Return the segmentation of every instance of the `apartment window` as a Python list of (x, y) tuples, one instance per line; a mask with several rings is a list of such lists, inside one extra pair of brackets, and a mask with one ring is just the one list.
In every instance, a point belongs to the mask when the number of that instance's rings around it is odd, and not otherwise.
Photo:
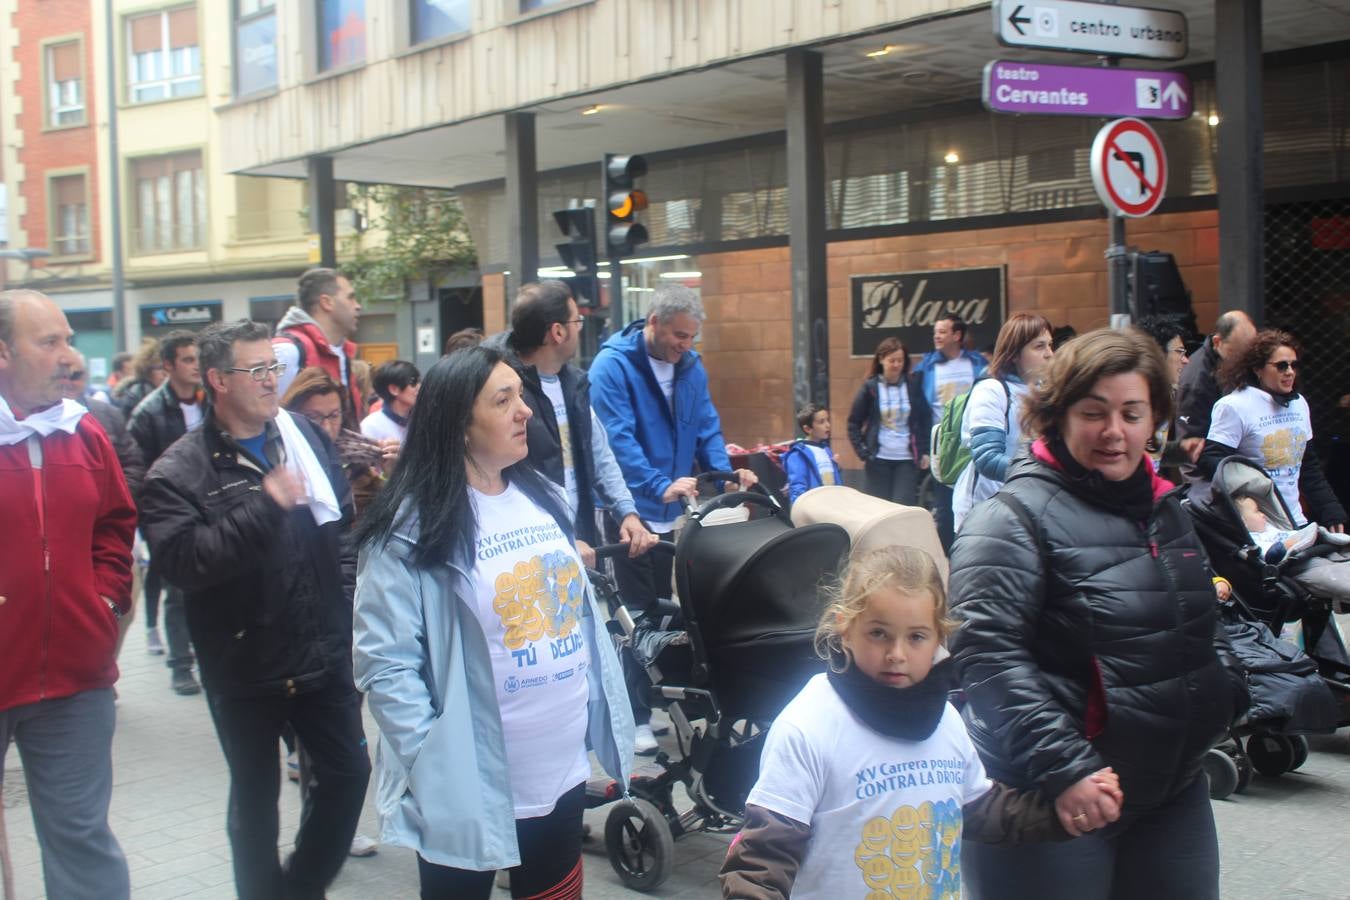
[(138, 253), (147, 253), (198, 248), (204, 245), (206, 211), (205, 188), (200, 151), (193, 151), (164, 156), (136, 159), (131, 163), (135, 194), (135, 245)]
[(81, 43), (76, 40), (46, 46), (45, 52), (48, 122), (49, 127), (79, 125), (85, 123), (84, 90), (81, 61)]
[(237, 0), (235, 22), (235, 96), (244, 96), (275, 87), (278, 83), (275, 0)]
[(365, 0), (316, 0), (317, 4), (319, 72), (363, 62), (366, 52), (366, 31)]
[(127, 21), (129, 56), (128, 64), (130, 101), (135, 103), (198, 95), (202, 93), (201, 57), (198, 39), (197, 9), (195, 5), (130, 17)]
[(60, 257), (87, 255), (90, 251), (89, 219), (85, 174), (51, 177), (48, 183), (51, 214), (50, 233), (53, 253)]
[(470, 29), (470, 0), (411, 0), (412, 43), (417, 44), (454, 34), (465, 32)]

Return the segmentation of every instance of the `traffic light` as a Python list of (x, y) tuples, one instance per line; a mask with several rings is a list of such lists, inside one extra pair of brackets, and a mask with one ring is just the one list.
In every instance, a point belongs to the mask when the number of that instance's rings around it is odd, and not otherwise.
[(636, 213), (647, 208), (648, 202), (645, 192), (637, 188), (635, 182), (647, 172), (645, 158), (639, 155), (605, 154), (603, 169), (603, 188), (606, 210), (606, 240), (608, 255), (612, 258), (631, 255), (635, 247), (648, 241), (647, 229), (633, 219)]
[(579, 307), (599, 306), (597, 278), (597, 249), (594, 210), (588, 207), (566, 209), (554, 211), (553, 215), (566, 240), (555, 245), (562, 263), (576, 275), (570, 280), (575, 298)]

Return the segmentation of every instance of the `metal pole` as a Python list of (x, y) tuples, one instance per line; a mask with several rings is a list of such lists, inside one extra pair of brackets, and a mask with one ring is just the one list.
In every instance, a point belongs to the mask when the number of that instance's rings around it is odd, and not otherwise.
[[(1132, 312), (1128, 279), (1129, 253), (1126, 243), (1127, 238), (1125, 216), (1108, 209), (1108, 246), (1105, 252), (1108, 268), (1108, 281), (1110, 324), (1112, 328), (1125, 328), (1129, 326)], [(1103, 67), (1118, 67), (1119, 59), (1114, 57), (1103, 57)]]
[(118, 131), (118, 95), (116, 65), (116, 49), (118, 45), (114, 28), (113, 0), (105, 0), (105, 23), (107, 32), (106, 51), (106, 96), (108, 127), (110, 228), (111, 234), (113, 344), (116, 352), (128, 351), (125, 315), (125, 292), (123, 262), (121, 196)]
[(1215, 78), (1219, 109), (1217, 175), (1220, 188), (1218, 196), (1219, 248), (1219, 298), (1221, 311), (1243, 310), (1260, 328), (1264, 317), (1264, 232), (1262, 72), (1262, 5), (1260, 0), (1215, 0), (1216, 73)]
[(506, 190), (508, 225), (508, 264), (511, 274), (506, 289), (504, 314), (509, 322), (509, 313), (515, 294), (523, 284), (536, 280), (539, 260), (539, 239), (536, 137), (534, 113), (510, 112), (505, 114)]
[(828, 288), (826, 267), (823, 78), (822, 56), (817, 52), (795, 48), (786, 53), (787, 98), (786, 127), (793, 352), (793, 390), (796, 409), (810, 402), (829, 404)]
[(309, 193), (310, 232), (317, 236), (319, 245), (319, 266), (335, 269), (337, 261), (336, 224), (335, 219), (336, 205), (336, 192), (333, 161), (329, 156), (318, 155), (307, 158), (307, 177)]

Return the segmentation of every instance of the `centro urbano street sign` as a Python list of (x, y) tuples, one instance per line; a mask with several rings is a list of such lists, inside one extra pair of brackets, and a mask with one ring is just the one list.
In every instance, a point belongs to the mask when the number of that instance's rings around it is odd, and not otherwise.
[(1191, 86), (1187, 77), (1179, 73), (1147, 70), (1054, 65), (996, 60), (987, 64), (984, 71), (982, 98), (987, 109), (997, 113), (1114, 117), (1124, 116), (1161, 119), (1186, 119), (1192, 112)]
[(994, 33), (1004, 45), (1105, 55), (1170, 60), (1182, 60), (1188, 53), (1188, 32), (1186, 16), (1178, 11), (1070, 0), (997, 0), (993, 3)]

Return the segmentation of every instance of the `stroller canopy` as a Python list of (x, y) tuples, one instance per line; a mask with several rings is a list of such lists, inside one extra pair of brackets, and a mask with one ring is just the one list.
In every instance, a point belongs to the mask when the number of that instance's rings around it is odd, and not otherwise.
[(931, 514), (922, 508), (904, 506), (873, 497), (846, 486), (822, 486), (802, 494), (792, 506), (792, 519), (798, 526), (826, 522), (838, 524), (848, 532), (855, 554), (883, 546), (900, 545), (913, 547), (927, 552), (936, 564), (945, 588), (948, 577), (948, 561), (944, 553)]

